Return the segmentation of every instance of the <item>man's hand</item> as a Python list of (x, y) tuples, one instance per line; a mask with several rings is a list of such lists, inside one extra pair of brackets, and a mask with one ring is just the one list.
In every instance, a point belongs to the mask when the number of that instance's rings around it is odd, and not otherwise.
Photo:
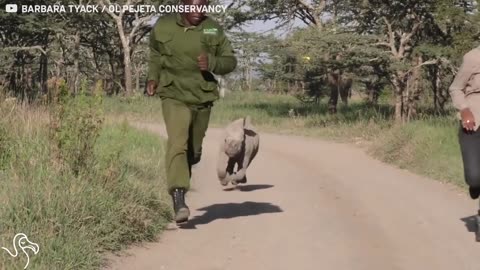
[(461, 117), (463, 128), (469, 131), (474, 131), (475, 125), (475, 120), (473, 114), (470, 109), (468, 109), (468, 108), (461, 111)]
[(201, 71), (208, 71), (208, 58), (207, 54), (203, 53), (197, 58), (198, 67), (199, 67)]
[(153, 96), (155, 93), (156, 89), (158, 85), (156, 81), (151, 80), (147, 82), (147, 93), (149, 96)]

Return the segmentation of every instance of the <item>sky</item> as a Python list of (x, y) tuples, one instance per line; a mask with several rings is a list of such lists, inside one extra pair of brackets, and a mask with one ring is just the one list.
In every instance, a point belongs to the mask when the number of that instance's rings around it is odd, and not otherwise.
[[(241, 28), (248, 32), (266, 33), (270, 33), (273, 30), (276, 35), (283, 36), (284, 36), (286, 32), (285, 29), (281, 30), (274, 30), (274, 29), (277, 24), (277, 22), (273, 20), (272, 20), (264, 22), (262, 21), (255, 21)], [(301, 21), (297, 21), (292, 25), (295, 27), (299, 27), (304, 26), (304, 25)]]
[[(286, 33), (285, 29), (281, 30), (274, 30), (274, 29), (277, 24), (275, 20), (270, 20), (265, 22), (263, 21), (253, 21), (241, 27), (241, 29), (245, 30), (247, 32), (266, 33), (270, 34), (272, 30), (274, 32), (276, 36), (284, 36)], [(295, 27), (300, 27), (305, 26), (303, 22), (297, 19), (293, 25)], [(227, 5), (233, 1), (231, 0), (219, 0), (220, 4), (223, 5)], [(149, 22), (153, 25), (156, 22), (157, 18), (152, 18), (151, 22)]]
[[(270, 33), (275, 27), (277, 23), (273, 20), (270, 20), (265, 22), (261, 21), (254, 21), (250, 22), (244, 26), (240, 27), (247, 32), (268, 33)], [(285, 30), (281, 31), (274, 31), (277, 35), (282, 36), (285, 34)], [(296, 26), (303, 26), (305, 25), (301, 22), (297, 22), (293, 25)], [(152, 25), (156, 22), (157, 18), (153, 18), (150, 22), (151, 26)]]
[[(276, 27), (276, 21), (274, 20), (270, 20), (265, 22), (261, 21), (257, 21), (251, 22), (246, 25), (241, 28), (247, 32), (268, 33)], [(231, 2), (236, 0), (219, 0), (220, 4), (223, 5), (227, 5), (231, 3)], [(296, 20), (293, 26), (304, 26), (303, 22)], [(281, 31), (274, 31), (274, 33), (279, 34), (277, 35), (282, 36), (285, 34), (285, 30)]]
[(249, 32), (262, 32), (270, 30), (272, 30), (275, 26), (276, 25), (274, 21), (269, 21), (265, 22), (261, 21), (256, 21), (252, 23), (250, 25), (243, 27), (243, 29)]

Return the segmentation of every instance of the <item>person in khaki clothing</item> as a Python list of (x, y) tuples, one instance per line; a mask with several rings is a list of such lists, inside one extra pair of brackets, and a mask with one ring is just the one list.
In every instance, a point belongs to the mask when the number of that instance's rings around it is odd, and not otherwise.
[(462, 64), (454, 80), (449, 89), (453, 104), (459, 113), (459, 119), (461, 122), (459, 130), (459, 142), (461, 150), (464, 168), (465, 181), (468, 185), (471, 198), (476, 200), (480, 195), (480, 133), (479, 129), (480, 123), (480, 46), (470, 51), (464, 55)]
[[(185, 201), (185, 195), (190, 187), (191, 167), (200, 161), (202, 152), (202, 143), (209, 123), (212, 105), (219, 98), (218, 83), (212, 74), (223, 75), (233, 72), (237, 65), (237, 60), (230, 42), (226, 36), (222, 27), (214, 20), (203, 13), (193, 13), (181, 14), (168, 14), (159, 18), (152, 30), (150, 36), (150, 49), (147, 94), (151, 96), (158, 94), (162, 100), (162, 109), (168, 137), (166, 156), (166, 171), (169, 192), (173, 200), (176, 222), (180, 223), (188, 220), (190, 214), (189, 209)], [(183, 5), (208, 5), (207, 0), (182, 0)]]

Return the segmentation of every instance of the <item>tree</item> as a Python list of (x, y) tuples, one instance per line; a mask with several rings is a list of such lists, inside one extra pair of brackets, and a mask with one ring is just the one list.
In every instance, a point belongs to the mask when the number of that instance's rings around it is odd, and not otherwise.
[[(122, 9), (118, 13), (114, 12), (107, 8), (106, 10), (115, 23), (120, 39), (123, 56), (124, 72), (124, 82), (126, 94), (131, 95), (133, 91), (133, 71), (131, 58), (135, 49), (135, 45), (150, 31), (151, 27), (150, 23), (156, 13), (131, 13)], [(124, 0), (126, 1), (122, 4), (127, 6), (132, 5), (137, 5), (152, 4), (151, 1), (135, 0)], [(110, 0), (97, 0), (101, 7), (108, 6), (115, 6), (119, 7), (123, 5), (118, 3), (112, 4)]]
[(449, 96), (448, 92), (449, 82), (451, 82), (456, 72), (456, 67), (460, 65), (460, 61), (465, 53), (474, 47), (478, 40), (480, 29), (478, 22), (478, 16), (473, 15), (476, 8), (473, 1), (461, 1), (439, 0), (435, 12), (431, 13), (430, 21), (420, 34), (421, 40), (413, 53), (420, 55), (427, 60), (438, 60), (436, 64), (430, 65), (424, 67), (427, 80), (433, 95), (433, 104), (436, 112), (441, 113), (445, 113), (445, 106)]
[[(297, 19), (301, 21), (308, 27), (313, 29), (322, 34), (326, 28), (333, 29), (346, 27), (345, 23), (345, 19), (348, 14), (349, 4), (348, 2), (336, 0), (272, 0), (265, 2), (258, 2), (255, 7), (265, 10), (265, 19), (270, 19), (275, 18), (279, 20), (281, 24), (288, 24)], [(346, 77), (341, 70), (328, 70), (327, 79), (325, 81), (328, 85), (330, 89), (330, 95), (329, 106), (332, 113), (336, 113), (338, 94), (345, 91), (350, 91), (351, 83), (351, 78)], [(335, 60), (340, 58), (340, 55), (327, 54), (323, 56)], [(339, 92), (340, 88), (344, 90)]]
[[(366, 0), (351, 6), (355, 20), (358, 24), (357, 31), (360, 33), (375, 34), (379, 36), (379, 40), (375, 45), (379, 46), (389, 53), (392, 63), (389, 73), (389, 79), (394, 88), (395, 102), (395, 120), (400, 123), (404, 122), (410, 118), (412, 114), (414, 100), (418, 97), (418, 91), (417, 82), (421, 71), (421, 67), (429, 65), (438, 65), (440, 60), (438, 58), (426, 59), (423, 54), (415, 50), (424, 41), (432, 36), (428, 31), (439, 27), (435, 25), (435, 18), (442, 6), (443, 7), (453, 8), (455, 3), (451, 0), (439, 1), (434, 0), (418, 1), (414, 0), (400, 1)], [(460, 1), (466, 4), (473, 1)], [(409, 91), (411, 85), (413, 90)]]
[[(300, 30), (287, 39), (286, 46), (294, 56), (294, 70), (300, 73), (300, 78), (304, 78), (309, 90), (309, 95), (314, 95), (318, 101), (318, 97), (325, 95), (324, 91), (328, 91), (330, 108), (334, 113), (339, 95), (346, 105), (353, 81), (353, 80), (373, 76), (380, 70), (386, 68), (389, 64), (388, 54), (377, 48), (370, 45), (375, 40), (375, 36), (361, 35), (350, 32), (346, 29), (332, 28), (331, 26), (327, 26), (322, 33), (313, 28), (309, 28)], [(359, 72), (360, 69), (363, 73), (359, 76), (353, 75)]]
[(242, 84), (242, 88), (248, 89), (249, 91), (253, 89), (253, 84), (254, 78), (259, 69), (263, 59), (268, 55), (269, 48), (267, 48), (270, 44), (270, 37), (261, 35), (256, 33), (249, 33), (242, 31), (232, 31), (230, 34), (232, 42), (238, 61), (237, 73), (239, 71)]

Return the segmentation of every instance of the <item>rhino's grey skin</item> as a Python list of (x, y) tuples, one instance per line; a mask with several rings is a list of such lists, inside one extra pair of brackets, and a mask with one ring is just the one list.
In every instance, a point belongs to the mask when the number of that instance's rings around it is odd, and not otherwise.
[(251, 123), (250, 117), (248, 115), (247, 117), (235, 120), (226, 127), (220, 146), (220, 148), (217, 165), (217, 174), (221, 184), (225, 186), (230, 182), (235, 185), (247, 182), (246, 171), (249, 166), (258, 153), (259, 147), (259, 136)]

